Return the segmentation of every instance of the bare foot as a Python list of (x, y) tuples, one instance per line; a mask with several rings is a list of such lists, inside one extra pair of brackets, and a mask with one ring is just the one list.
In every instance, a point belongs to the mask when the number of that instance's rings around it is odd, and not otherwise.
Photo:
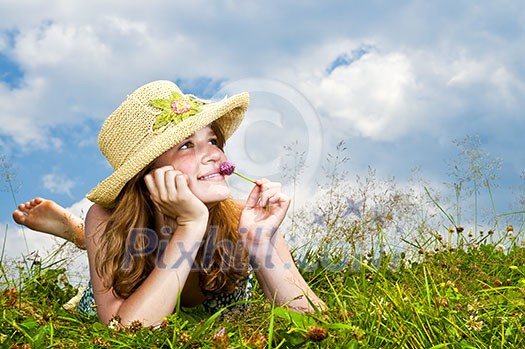
[(64, 208), (53, 201), (37, 197), (28, 202), (19, 205), (17, 210), (12, 213), (14, 221), (33, 230), (40, 231), (55, 236), (60, 237), (73, 242), (80, 248), (85, 249), (84, 232), (84, 223), (80, 218), (75, 216)]

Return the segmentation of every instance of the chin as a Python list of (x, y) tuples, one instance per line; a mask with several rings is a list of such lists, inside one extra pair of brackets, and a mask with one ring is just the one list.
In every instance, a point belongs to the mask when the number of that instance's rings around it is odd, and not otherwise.
[(203, 190), (200, 195), (196, 195), (202, 202), (209, 206), (225, 200), (231, 197), (231, 192), (230, 188), (226, 185), (227, 186), (216, 186)]

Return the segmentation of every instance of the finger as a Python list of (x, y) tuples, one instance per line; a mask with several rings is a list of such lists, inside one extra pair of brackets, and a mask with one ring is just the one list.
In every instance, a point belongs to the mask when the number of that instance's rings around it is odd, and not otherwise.
[(281, 194), (275, 196), (270, 199), (270, 204), (274, 204), (280, 206), (278, 207), (282, 207), (286, 208), (289, 206), (290, 202), (291, 201), (289, 196), (286, 195), (281, 193)]
[(268, 204), (274, 204), (281, 203), (283, 200), (281, 195), (277, 194), (272, 196), (268, 199)]
[(168, 197), (166, 182), (166, 175), (169, 171), (173, 171), (173, 166), (162, 166), (164, 167), (157, 168), (148, 173), (145, 177), (146, 184), (151, 195), (159, 200), (165, 201)]
[(155, 184), (155, 182), (153, 174), (149, 173), (144, 177), (144, 181), (148, 190), (150, 194), (150, 197), (158, 197), (158, 192), (157, 187)]
[(271, 183), (270, 182), (269, 180), (265, 178), (262, 178), (255, 181), (255, 185), (262, 186), (267, 183)]
[[(264, 184), (261, 187), (262, 192), (261, 195), (261, 199), (259, 203), (260, 206), (263, 207), (270, 203), (272, 198), (281, 194), (281, 184), (279, 183), (272, 182)], [(275, 200), (272, 201), (275, 202)]]
[(247, 208), (252, 208), (256, 207), (258, 202), (260, 198), (261, 189), (259, 185), (255, 185), (249, 194), (245, 204), (246, 209)]
[(260, 186), (262, 191), (263, 192), (269, 190), (276, 190), (280, 191), (282, 186), (281, 183), (276, 182), (272, 182), (266, 181), (268, 182), (261, 182)]
[(189, 177), (185, 174), (184, 174), (180, 172), (176, 175), (174, 180), (175, 186), (178, 192), (182, 195), (187, 195), (191, 193), (191, 192), (189, 188)]
[(174, 200), (176, 197), (178, 192), (176, 184), (176, 177), (182, 172), (174, 170), (170, 170), (165, 172), (164, 179), (164, 186), (166, 189), (166, 199), (169, 200)]
[(264, 207), (268, 205), (271, 201), (272, 198), (279, 194), (277, 191), (273, 190), (267, 190), (261, 194), (258, 204), (259, 207)]
[(169, 168), (164, 167), (158, 168), (152, 171), (146, 175), (144, 179), (151, 196), (157, 200), (165, 200), (166, 197), (165, 174), (168, 169)]

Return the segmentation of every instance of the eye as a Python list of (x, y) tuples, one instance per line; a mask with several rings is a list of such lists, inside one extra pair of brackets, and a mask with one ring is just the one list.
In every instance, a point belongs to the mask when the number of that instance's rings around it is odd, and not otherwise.
[(221, 144), (220, 143), (217, 137), (214, 137), (209, 140), (209, 144), (210, 144), (216, 147), (222, 151), (223, 151), (223, 145)]
[(179, 148), (179, 150), (185, 150), (191, 148), (193, 145), (194, 144), (190, 141), (183, 143)]

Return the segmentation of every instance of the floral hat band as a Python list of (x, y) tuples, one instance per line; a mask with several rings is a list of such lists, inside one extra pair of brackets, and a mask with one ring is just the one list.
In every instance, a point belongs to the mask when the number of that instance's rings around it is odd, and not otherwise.
[(249, 101), (249, 94), (244, 92), (216, 102), (207, 101), (191, 95), (182, 93), (178, 86), (172, 82), (163, 80), (149, 83), (140, 87), (128, 96), (116, 110), (105, 120), (98, 137), (99, 148), (115, 171), (87, 194), (88, 199), (104, 207), (112, 207), (116, 198), (126, 183), (159, 156), (197, 131), (212, 123), (216, 124), (220, 128), (226, 140), (230, 137), (240, 125), (247, 109)]
[(149, 101), (149, 105), (157, 108), (161, 110), (161, 112), (155, 121), (152, 126), (152, 130), (157, 131), (162, 129), (167, 125), (172, 122), (176, 124), (191, 116), (198, 114), (201, 110), (202, 105), (209, 102), (198, 99), (192, 95), (184, 95), (174, 91), (172, 94), (171, 98), (165, 99), (154, 99)]

